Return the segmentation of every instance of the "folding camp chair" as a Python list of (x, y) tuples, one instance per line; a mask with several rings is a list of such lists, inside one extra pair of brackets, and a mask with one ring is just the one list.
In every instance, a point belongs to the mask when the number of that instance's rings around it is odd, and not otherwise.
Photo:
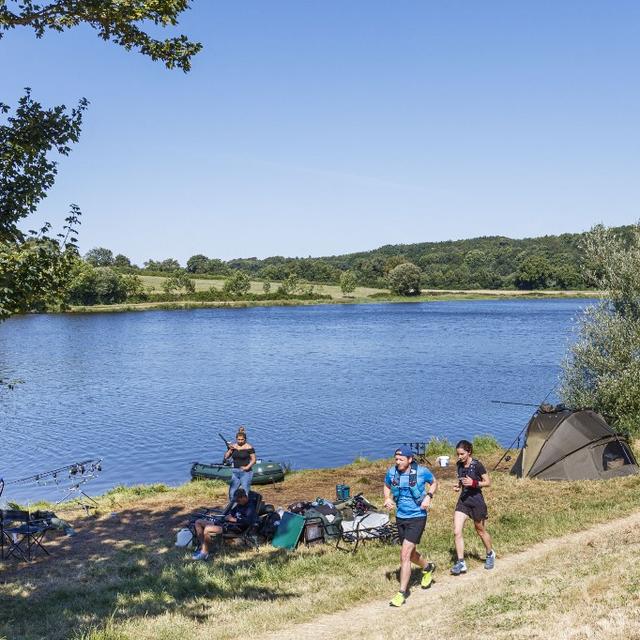
[(234, 530), (233, 523), (223, 523), (223, 532), (220, 538), (221, 549), (224, 549), (229, 541), (236, 540), (240, 540), (246, 547), (251, 548), (258, 549), (258, 528), (260, 511), (263, 504), (263, 498), (260, 493), (253, 491), (248, 491), (249, 502), (254, 504), (254, 520), (247, 527), (241, 530)]
[[(33, 559), (38, 549), (42, 550), (46, 555), (50, 555), (42, 543), (47, 532), (54, 527), (45, 519), (32, 517), (27, 511), (15, 510), (0, 510), (0, 524), (2, 540), (1, 552), (3, 560), (13, 557), (29, 562)], [(5, 554), (5, 546), (8, 548)]]
[[(389, 544), (399, 544), (399, 539), (397, 525), (388, 521), (388, 517), (384, 522), (385, 515), (372, 511), (357, 517), (352, 521), (342, 521), (342, 533), (338, 538), (336, 545), (336, 549), (344, 551), (356, 552), (360, 543), (364, 544), (367, 541), (377, 540)], [(340, 546), (342, 542), (352, 546), (349, 547)]]

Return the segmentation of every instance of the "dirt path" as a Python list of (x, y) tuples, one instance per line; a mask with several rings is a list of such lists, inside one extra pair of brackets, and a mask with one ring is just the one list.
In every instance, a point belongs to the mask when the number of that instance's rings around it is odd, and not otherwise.
[[(535, 597), (545, 586), (537, 583), (544, 574), (547, 566), (554, 568), (559, 574), (551, 579), (557, 582), (564, 572), (575, 572), (581, 567), (588, 567), (589, 557), (582, 558), (584, 551), (601, 547), (601, 557), (621, 547), (616, 541), (628, 539), (640, 526), (640, 511), (630, 516), (595, 526), (587, 530), (539, 543), (524, 552), (498, 559), (495, 569), (491, 572), (479, 569), (458, 578), (448, 575), (448, 567), (439, 567), (433, 587), (426, 592), (415, 587), (406, 604), (400, 609), (389, 608), (388, 599), (368, 603), (348, 610), (325, 615), (309, 623), (296, 625), (280, 630), (269, 638), (299, 640), (322, 637), (347, 637), (351, 640), (387, 638), (399, 639), (433, 636), (440, 639), (465, 637), (453, 611), (460, 610), (469, 600), (479, 602), (481, 598), (494, 593), (508, 599), (514, 576), (520, 576), (526, 581), (530, 574), (532, 586), (531, 595)], [(561, 615), (558, 608), (552, 604), (548, 610), (541, 606), (541, 626), (547, 625), (554, 615)], [(592, 637), (588, 631), (573, 632), (565, 627), (563, 633), (555, 637), (579, 638)], [(551, 637), (528, 628), (528, 638)], [(517, 628), (507, 630), (507, 637), (518, 637)], [(574, 615), (574, 627), (580, 627), (580, 618)], [(638, 594), (634, 592), (633, 597), (638, 601)], [(624, 637), (616, 634), (607, 637)], [(597, 574), (597, 565), (592, 572)], [(569, 566), (571, 557), (575, 561)], [(567, 619), (567, 612), (561, 614)]]

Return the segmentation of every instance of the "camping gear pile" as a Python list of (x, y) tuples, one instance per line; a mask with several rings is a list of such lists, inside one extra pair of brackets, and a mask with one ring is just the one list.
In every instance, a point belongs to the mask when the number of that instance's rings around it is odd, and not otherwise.
[(399, 543), (397, 526), (390, 522), (389, 515), (381, 512), (360, 493), (347, 499), (334, 502), (320, 498), (312, 502), (299, 502), (292, 504), (282, 516), (282, 520), (272, 542), (275, 547), (294, 548), (301, 541), (307, 545), (319, 543), (335, 542), (336, 548), (356, 552), (360, 543), (375, 540), (390, 544)]
[[(376, 540), (391, 544), (398, 543), (397, 525), (391, 523), (387, 514), (381, 512), (361, 494), (334, 502), (321, 498), (311, 501), (300, 501), (289, 505), (287, 509), (275, 509), (273, 505), (263, 504), (261, 495), (251, 491), (250, 497), (259, 496), (257, 503), (257, 522), (241, 536), (235, 536), (247, 546), (256, 547), (259, 541), (270, 542), (275, 548), (294, 549), (302, 542), (307, 546), (322, 543), (335, 543), (336, 548), (355, 552), (360, 544), (366, 541)], [(222, 523), (225, 515), (231, 511), (232, 502), (224, 508), (204, 509), (190, 515), (189, 526), (179, 531), (177, 535), (176, 546), (183, 547), (197, 543), (195, 535), (195, 521), (199, 519), (209, 519), (215, 523)]]
[(534, 414), (526, 427), (525, 443), (511, 471), (515, 476), (551, 480), (595, 480), (640, 473), (640, 468), (625, 438), (615, 433), (602, 416), (590, 410), (572, 410), (562, 406), (543, 405)]

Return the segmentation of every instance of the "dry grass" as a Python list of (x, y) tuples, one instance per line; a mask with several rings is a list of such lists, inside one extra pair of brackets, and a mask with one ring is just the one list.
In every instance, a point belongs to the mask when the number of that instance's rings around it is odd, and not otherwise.
[[(11, 564), (0, 568), (0, 636), (25, 639), (82, 637), (103, 640), (119, 638), (206, 638), (257, 637), (290, 624), (387, 596), (397, 587), (398, 548), (370, 544), (354, 556), (337, 551), (329, 545), (287, 553), (266, 546), (257, 553), (236, 551), (205, 564), (192, 563), (185, 552), (172, 546), (176, 530), (195, 507), (224, 501), (224, 486), (203, 482), (172, 489), (125, 490), (101, 500), (104, 515), (98, 518), (77, 520), (78, 537), (56, 539), (50, 548), (54, 554), (28, 566)], [(504, 473), (495, 472), (494, 485), (487, 493), (491, 516), (490, 525), (500, 556), (527, 549), (532, 543), (585, 528), (640, 509), (640, 476), (594, 483), (545, 483), (538, 481), (520, 481)], [(360, 462), (340, 469), (299, 472), (289, 476), (283, 484), (263, 491), (268, 502), (285, 506), (294, 500), (333, 496), (335, 483), (350, 483), (353, 492), (364, 491), (370, 499), (380, 502), (382, 477), (388, 461)], [(456, 496), (452, 490), (453, 469), (436, 470), (443, 483), (431, 515), (423, 547), (442, 568), (448, 566), (452, 555), (451, 516)], [(468, 548), (471, 569), (478, 569), (482, 550), (477, 538), (468, 532)], [(122, 505), (117, 517), (109, 517), (116, 501)]]

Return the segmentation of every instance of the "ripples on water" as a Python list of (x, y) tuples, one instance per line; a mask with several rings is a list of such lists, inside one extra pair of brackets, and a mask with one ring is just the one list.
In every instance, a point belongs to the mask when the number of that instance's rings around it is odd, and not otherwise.
[[(188, 479), (192, 460), (218, 461), (223, 453), (218, 431), (232, 439), (237, 425), (244, 424), (260, 457), (289, 461), (296, 468), (346, 464), (359, 455), (378, 457), (389, 454), (396, 442), (444, 437), (451, 439), (492, 432), (504, 444), (510, 443), (530, 415), (528, 408), (491, 404), (492, 398), (537, 403), (556, 385), (560, 362), (571, 337), (572, 321), (586, 303), (582, 300), (477, 301), (339, 306), (248, 308), (111, 314), (63, 315), (15, 317), (0, 326), (0, 377), (21, 377), (26, 383), (0, 396), (1, 424), (0, 476), (10, 480), (89, 457), (104, 457), (104, 472), (86, 488), (98, 493), (114, 485), (147, 482), (179, 483)], [(5, 499), (41, 498), (43, 490), (7, 488)]]

